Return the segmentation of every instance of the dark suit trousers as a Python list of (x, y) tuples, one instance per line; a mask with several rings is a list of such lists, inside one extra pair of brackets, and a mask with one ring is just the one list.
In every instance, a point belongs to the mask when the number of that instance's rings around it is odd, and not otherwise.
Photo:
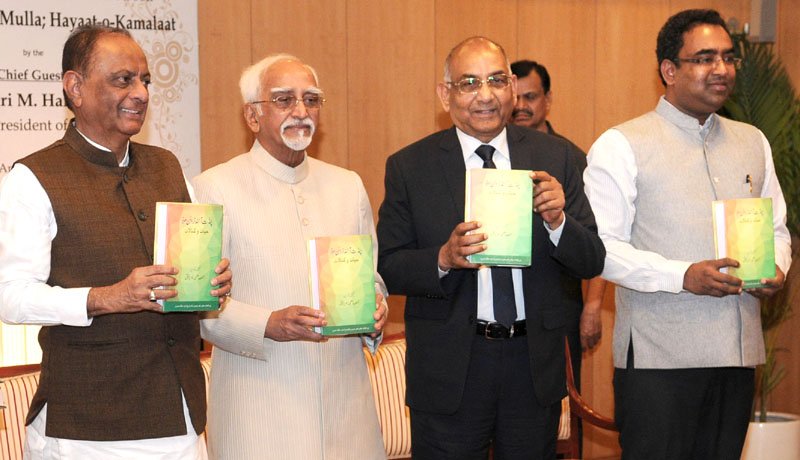
[(749, 368), (643, 369), (633, 369), (632, 356), (629, 352), (628, 369), (616, 368), (614, 374), (615, 416), (617, 425), (620, 429), (620, 443), (623, 453), (622, 460), (690, 460), (739, 460), (749, 422), (754, 393), (754, 370)]
[(548, 407), (540, 406), (535, 397), (531, 375), (528, 348), (526, 337), (497, 340), (488, 339), (476, 335), (472, 347), (466, 384), (460, 406), (454, 414), (435, 414), (411, 409), (412, 456), (416, 460), (486, 460), (489, 448), (493, 444), (493, 459), (498, 460), (523, 459), (554, 459), (558, 425), (561, 409), (561, 401)]

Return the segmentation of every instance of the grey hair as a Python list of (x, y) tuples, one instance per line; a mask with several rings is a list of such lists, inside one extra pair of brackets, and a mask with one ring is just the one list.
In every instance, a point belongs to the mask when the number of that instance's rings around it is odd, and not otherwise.
[(446, 58), (444, 65), (444, 81), (449, 83), (451, 80), (451, 74), (450, 65), (453, 57), (461, 48), (470, 43), (479, 41), (486, 42), (498, 48), (502, 54), (505, 61), (506, 71), (511, 75), (510, 62), (504, 49), (500, 44), (486, 37), (480, 36), (472, 36), (462, 41), (452, 48)]
[(278, 62), (292, 60), (299, 62), (307, 69), (311, 72), (317, 85), (320, 83), (315, 69), (308, 65), (303, 63), (300, 59), (292, 55), (284, 53), (280, 53), (267, 56), (260, 61), (246, 68), (242, 73), (239, 84), (241, 95), (244, 103), (254, 102), (258, 100), (261, 89), (261, 81), (264, 74), (270, 67)]

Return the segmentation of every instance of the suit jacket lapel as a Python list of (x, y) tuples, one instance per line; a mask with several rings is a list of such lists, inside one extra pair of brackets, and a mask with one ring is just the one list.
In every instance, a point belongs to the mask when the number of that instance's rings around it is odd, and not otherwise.
[(450, 192), (456, 215), (461, 216), (459, 222), (463, 221), (465, 198), (465, 177), (466, 169), (463, 154), (456, 133), (455, 126), (445, 132), (439, 144), (439, 159), (442, 167), (442, 171), (444, 179)]

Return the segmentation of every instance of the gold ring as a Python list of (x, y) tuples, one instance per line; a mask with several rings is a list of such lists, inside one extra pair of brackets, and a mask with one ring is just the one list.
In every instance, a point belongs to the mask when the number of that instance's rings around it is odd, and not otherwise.
[(155, 302), (157, 300), (155, 291), (151, 287), (149, 295), (149, 299), (151, 302)]

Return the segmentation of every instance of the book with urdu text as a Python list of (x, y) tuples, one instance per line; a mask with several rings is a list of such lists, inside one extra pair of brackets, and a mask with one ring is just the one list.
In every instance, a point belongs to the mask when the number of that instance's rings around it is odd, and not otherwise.
[(483, 244), (487, 246), (486, 250), (468, 257), (469, 262), (492, 266), (524, 267), (531, 265), (532, 240), (533, 184), (527, 170), (470, 169), (466, 171), (465, 204), (465, 221), (478, 220), (483, 226), (476, 231), (488, 234)]
[(315, 331), (327, 335), (342, 335), (374, 332), (374, 314), (376, 307), (376, 298), (372, 239), (370, 235), (350, 235), (321, 237), (308, 240), (308, 246), (312, 307), (326, 312), (327, 326), (315, 328)]
[(762, 287), (760, 279), (776, 277), (775, 264), (772, 198), (747, 198), (712, 201), (712, 207), (715, 245), (717, 258), (730, 257), (740, 262), (739, 268), (727, 267), (727, 273), (743, 280), (745, 289)]
[(222, 257), (222, 237), (223, 211), (221, 205), (165, 202), (156, 202), (154, 263), (175, 266), (179, 271), (177, 279), (178, 296), (161, 301), (165, 312), (175, 312), (217, 310), (219, 307), (218, 298), (211, 295), (212, 286), (210, 281), (216, 276), (215, 269)]

